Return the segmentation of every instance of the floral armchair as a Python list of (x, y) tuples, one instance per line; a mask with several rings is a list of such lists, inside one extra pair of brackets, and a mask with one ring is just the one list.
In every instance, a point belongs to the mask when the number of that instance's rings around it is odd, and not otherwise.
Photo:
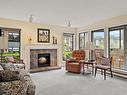
[(19, 59), (19, 60), (12, 56), (8, 56), (6, 57), (7, 63), (12, 63), (17, 66), (17, 67), (21, 69), (24, 68), (25, 70), (25, 62), (24, 64), (23, 59)]
[(0, 63), (0, 95), (35, 95), (35, 86), (32, 80), (31, 79), (29, 74), (25, 72), (25, 70), (24, 69), (20, 69), (15, 66), (14, 64), (10, 63)]

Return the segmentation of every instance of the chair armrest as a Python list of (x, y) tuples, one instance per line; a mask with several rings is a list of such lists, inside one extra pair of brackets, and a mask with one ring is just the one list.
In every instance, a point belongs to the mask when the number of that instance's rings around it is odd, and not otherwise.
[(88, 62), (95, 62), (97, 60), (90, 59), (92, 60), (88, 60)]
[(24, 64), (23, 59), (20, 59), (19, 62)]
[(24, 64), (23, 59), (19, 59), (19, 61), (18, 59), (16, 63), (23, 64)]

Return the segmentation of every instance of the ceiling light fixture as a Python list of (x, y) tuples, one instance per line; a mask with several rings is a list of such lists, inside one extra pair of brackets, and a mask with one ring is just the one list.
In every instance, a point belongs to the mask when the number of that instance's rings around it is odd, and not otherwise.
[(35, 15), (31, 14), (29, 17), (29, 22), (32, 23), (33, 21), (33, 16)]
[(66, 26), (71, 27), (71, 23), (69, 19), (68, 21), (68, 25)]

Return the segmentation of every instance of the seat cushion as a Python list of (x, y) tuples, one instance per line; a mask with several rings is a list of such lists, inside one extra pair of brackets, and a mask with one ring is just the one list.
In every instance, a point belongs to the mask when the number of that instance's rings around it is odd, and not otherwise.
[(71, 62), (73, 63), (67, 63), (70, 65), (79, 65), (79, 63), (75, 62)]
[(105, 69), (109, 69), (110, 67), (111, 66), (100, 65), (96, 65), (95, 68)]
[[(14, 80), (16, 81), (4, 82), (0, 82), (0, 95), (27, 95), (26, 92), (27, 94), (27, 90), (28, 86), (27, 81), (23, 80)], [(32, 95), (32, 94), (31, 93), (31, 95)]]

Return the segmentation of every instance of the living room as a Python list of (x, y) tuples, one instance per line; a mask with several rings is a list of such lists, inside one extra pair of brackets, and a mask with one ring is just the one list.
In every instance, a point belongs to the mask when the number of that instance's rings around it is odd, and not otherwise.
[[(27, 95), (48, 95), (52, 94), (57, 95), (64, 95), (62, 94), (71, 95), (81, 95), (86, 94), (93, 95), (93, 94), (100, 95), (121, 95), (119, 94), (126, 95), (127, 93), (126, 88), (127, 86), (125, 85), (127, 76), (127, 55), (126, 51), (127, 47), (126, 38), (127, 25), (126, 4), (126, 0), (120, 0), (116, 1), (114, 0), (106, 1), (105, 3), (101, 0), (91, 1), (87, 0), (85, 1), (81, 0), (77, 1), (68, 0), (57, 0), (53, 1), (49, 0), (40, 0), (37, 2), (28, 0), (28, 1), (22, 0), (24, 1), (19, 0), (7, 1), (4, 0), (0, 5), (1, 14), (0, 17), (0, 64), (2, 64), (2, 70), (5, 69), (4, 63), (8, 63), (10, 64), (13, 59), (12, 58), (10, 62), (7, 58), (11, 56), (15, 57), (19, 60), (16, 63), (20, 61), (24, 65), (22, 69), (27, 73), (27, 82), (29, 79), (31, 84), (26, 85), (25, 83), (22, 87), (23, 88), (24, 86), (25, 92), (20, 93), (19, 91), (16, 95), (26, 95), (26, 88), (28, 90)], [(89, 69), (91, 70), (91, 66), (88, 68), (84, 67), (86, 71), (84, 73), (82, 65), (80, 69), (80, 74), (73, 72), (69, 72), (66, 66), (68, 59), (74, 60), (72, 54), (74, 50), (85, 50), (85, 58), (82, 60), (94, 60), (93, 65), (94, 63), (94, 74), (89, 73)], [(110, 77), (110, 70), (106, 74), (106, 79), (104, 73), (102, 76), (98, 70), (95, 78), (95, 64), (97, 61), (95, 57), (94, 52), (97, 48), (103, 50), (103, 56), (108, 57), (108, 58), (112, 57), (112, 68), (113, 78)], [(7, 85), (3, 85), (3, 81), (1, 81), (0, 85), (2, 95), (7, 95), (10, 93), (9, 95), (15, 95), (16, 91), (15, 88), (10, 91), (7, 89)], [(6, 87), (3, 91), (2, 87)], [(80, 61), (80, 63), (87, 64), (85, 63)], [(9, 81), (9, 78), (4, 80)], [(5, 71), (8, 73), (9, 74), (9, 71)], [(93, 92), (89, 91), (92, 90)], [(14, 91), (15, 93), (11, 92)], [(6, 6), (6, 8), (3, 7)], [(1, 80), (2, 79), (0, 75)]]

